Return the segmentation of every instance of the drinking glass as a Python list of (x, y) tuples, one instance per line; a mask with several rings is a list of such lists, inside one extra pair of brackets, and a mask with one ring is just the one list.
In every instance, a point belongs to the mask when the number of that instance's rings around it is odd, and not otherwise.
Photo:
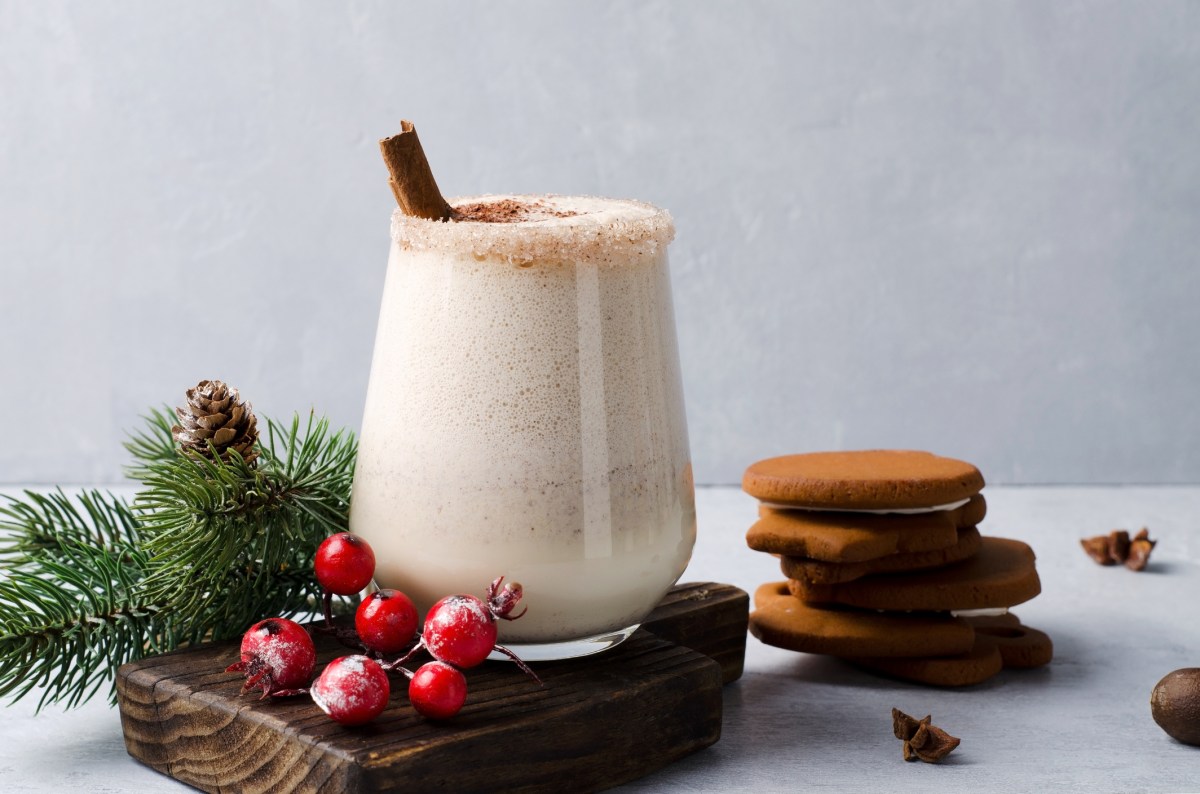
[(499, 575), (523, 585), (526, 613), (516, 621), (500, 621), (500, 640), (529, 660), (567, 658), (606, 649), (628, 637), (685, 570), (696, 535), (694, 495), (667, 259), (674, 228), (667, 212), (639, 202), (584, 197), (510, 196), (459, 200), (485, 220), (431, 221), (396, 213), (353, 484), (350, 527), (376, 549), (378, 585), (406, 591), (423, 613), (442, 596), (459, 593), (479, 595)]

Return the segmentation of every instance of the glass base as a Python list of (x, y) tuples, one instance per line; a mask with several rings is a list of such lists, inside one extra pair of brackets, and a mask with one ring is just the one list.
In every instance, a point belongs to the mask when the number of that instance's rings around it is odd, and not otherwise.
[[(639, 623), (626, 628), (579, 639), (549, 643), (502, 643), (526, 662), (531, 662), (561, 660), (593, 655), (617, 646), (629, 637), (640, 627)], [(501, 653), (493, 651), (488, 658), (494, 660), (503, 660), (512, 661), (509, 657)]]

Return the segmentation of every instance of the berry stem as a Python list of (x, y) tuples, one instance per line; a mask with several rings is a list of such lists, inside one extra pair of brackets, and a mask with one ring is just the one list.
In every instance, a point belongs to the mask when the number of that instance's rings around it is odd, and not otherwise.
[(404, 672), (411, 678), (411, 673), (401, 666), (425, 647), (423, 641), (419, 640), (414, 646), (401, 657), (391, 662), (385, 662), (380, 665), (388, 671), (400, 670)]
[(354, 629), (338, 626), (334, 623), (332, 613), (332, 594), (327, 591), (323, 595), (322, 605), (323, 609), (324, 625), (315, 629), (322, 634), (331, 635), (343, 645), (361, 653), (369, 651)]
[(526, 674), (541, 686), (545, 686), (544, 682), (540, 679), (534, 671), (514, 652), (510, 649), (500, 644), (495, 644), (493, 649), (506, 655)]

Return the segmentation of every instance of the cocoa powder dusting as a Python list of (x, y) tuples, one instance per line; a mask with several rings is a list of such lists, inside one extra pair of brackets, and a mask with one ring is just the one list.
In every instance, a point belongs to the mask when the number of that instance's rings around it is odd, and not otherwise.
[(559, 218), (572, 217), (578, 214), (576, 211), (551, 209), (541, 202), (523, 202), (511, 199), (492, 202), (475, 202), (458, 206), (452, 208), (451, 219), (455, 221), (465, 221), (489, 223), (514, 223), (532, 219), (554, 217)]

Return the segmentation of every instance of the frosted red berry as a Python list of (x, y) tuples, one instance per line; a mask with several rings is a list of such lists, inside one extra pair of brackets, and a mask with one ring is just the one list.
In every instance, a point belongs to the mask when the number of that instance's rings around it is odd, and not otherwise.
[(313, 684), (310, 691), (312, 699), (330, 718), (341, 724), (350, 726), (363, 724), (375, 719), (386, 707), (391, 693), (387, 674), (376, 661), (364, 655), (353, 655), (338, 658), (328, 664)]
[(408, 648), (417, 632), (418, 615), (415, 605), (403, 592), (391, 589), (380, 589), (363, 600), (357, 609), (355, 617), (355, 627), (360, 640), (371, 650), (384, 654), (395, 654)]
[(487, 658), (495, 646), (497, 635), (497, 627), (494, 618), (480, 599), (470, 595), (452, 595), (439, 600), (427, 614), (422, 634), (422, 643), (435, 659), (466, 669), (477, 666)]
[(328, 537), (319, 545), (314, 562), (315, 574), (320, 585), (326, 592), (339, 595), (353, 595), (364, 589), (373, 578), (375, 566), (375, 555), (369, 544), (364, 540), (350, 533), (343, 532)]
[(299, 624), (284, 618), (269, 618), (253, 625), (243, 636), (240, 649), (240, 661), (228, 667), (226, 672), (244, 672), (246, 677), (242, 692), (258, 687), (263, 690), (263, 697), (299, 694), (312, 678), (316, 658), (314, 645), (308, 632)]
[(433, 661), (423, 665), (414, 673), (409, 683), (409, 699), (415, 710), (422, 715), (431, 719), (447, 719), (457, 714), (464, 704), (467, 694), (467, 686), (465, 678), (461, 672), (445, 662)]
[(461, 594), (449, 596), (438, 601), (427, 613), (420, 642), (415, 649), (395, 664), (403, 663), (423, 646), (435, 659), (466, 669), (477, 666), (494, 651), (508, 656), (529, 676), (541, 684), (540, 679), (513, 651), (497, 643), (497, 619), (512, 620), (520, 618), (525, 612), (512, 614), (523, 595), (522, 586), (513, 582), (503, 586), (504, 576), (493, 581), (487, 589), (486, 603), (475, 596)]
[(512, 613), (524, 594), (520, 584), (513, 583), (505, 584), (502, 576), (492, 582), (487, 589), (486, 603), (475, 596), (460, 594), (445, 597), (436, 603), (427, 614), (420, 641), (403, 657), (387, 664), (389, 670), (403, 669), (401, 665), (423, 648), (435, 659), (464, 669), (476, 666), (486, 659), (493, 651), (507, 656), (514, 661), (523, 672), (540, 684), (541, 680), (512, 650), (496, 643), (498, 619), (513, 620), (520, 618), (526, 612)]

